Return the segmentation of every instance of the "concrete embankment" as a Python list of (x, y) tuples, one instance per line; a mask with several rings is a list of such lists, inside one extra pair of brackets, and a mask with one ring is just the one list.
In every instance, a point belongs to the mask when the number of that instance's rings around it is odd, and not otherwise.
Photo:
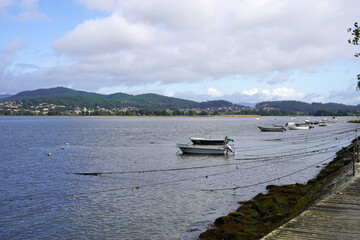
[[(322, 239), (318, 237), (311, 237), (312, 234), (316, 234), (313, 230), (317, 228), (315, 224), (318, 220), (313, 217), (320, 214), (321, 209), (324, 221), (317, 227), (321, 230), (318, 235), (324, 234), (327, 228), (331, 228), (331, 222), (326, 226), (326, 215), (331, 212), (338, 215), (333, 215), (334, 222), (340, 221), (340, 226), (343, 219), (354, 219), (353, 215), (358, 214), (360, 221), (360, 203), (355, 207), (350, 203), (360, 200), (360, 186), (357, 188), (348, 183), (352, 181), (356, 182), (357, 177), (353, 180), (353, 156), (352, 156), (354, 144), (337, 152), (336, 157), (325, 167), (320, 172), (314, 179), (309, 180), (307, 184), (296, 184), (279, 186), (271, 185), (267, 186), (268, 193), (264, 194), (260, 193), (252, 199), (242, 203), (238, 209), (227, 216), (221, 217), (215, 220), (213, 228), (206, 231), (199, 236), (200, 239), (260, 239), (268, 234), (265, 239)], [(341, 219), (341, 213), (336, 209), (338, 205), (346, 212), (353, 210), (352, 215), (345, 215)], [(300, 224), (295, 217), (305, 215), (309, 216), (314, 218), (307, 220), (305, 217)], [(336, 201), (334, 199), (326, 200), (330, 196), (349, 198), (354, 197), (346, 202), (343, 198)], [(353, 190), (342, 190), (344, 186), (351, 185)], [(306, 228), (307, 224), (306, 221), (313, 222), (312, 227)], [(326, 239), (338, 239), (328, 234)], [(308, 234), (302, 238), (301, 231)], [(348, 205), (339, 205), (342, 200)], [(300, 229), (296, 230), (295, 225), (299, 225)], [(332, 201), (336, 205), (327, 205)], [(287, 235), (291, 232), (299, 235)], [(326, 202), (321, 202), (324, 197)], [(337, 232), (341, 234), (341, 229)], [(355, 229), (356, 225), (351, 226)], [(347, 226), (348, 231), (351, 227)], [(349, 224), (354, 222), (349, 221)]]

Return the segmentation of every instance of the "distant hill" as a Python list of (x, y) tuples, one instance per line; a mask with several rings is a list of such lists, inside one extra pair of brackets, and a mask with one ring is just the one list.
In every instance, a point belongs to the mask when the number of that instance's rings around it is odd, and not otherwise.
[(234, 104), (228, 101), (222, 100), (199, 102), (177, 98), (164, 96), (152, 93), (136, 95), (132, 95), (124, 93), (117, 93), (106, 95), (83, 91), (79, 91), (63, 87), (57, 87), (46, 89), (39, 89), (31, 91), (26, 91), (10, 96), (8, 95), (3, 98), (0, 97), (0, 102), (15, 101), (21, 101), (24, 107), (38, 106), (44, 102), (50, 104), (61, 105), (70, 108), (80, 107), (93, 108), (99, 107), (108, 109), (132, 107), (139, 109), (164, 110), (167, 109), (173, 110), (182, 109), (214, 109), (235, 107), (244, 108), (244, 114), (266, 115), (270, 114), (275, 115), (307, 114), (308, 115), (345, 115), (352, 114), (360, 110), (360, 105), (353, 106), (335, 103), (308, 103), (297, 101), (269, 101), (257, 103), (254, 109), (246, 108), (241, 104)]
[[(323, 115), (327, 112), (346, 111), (353, 111), (360, 110), (360, 105), (353, 106), (335, 103), (315, 103), (317, 102), (312, 103), (308, 103), (297, 101), (268, 101), (264, 102), (261, 102), (256, 104), (256, 108), (260, 109), (269, 108), (273, 108), (279, 110), (283, 110), (306, 113), (312, 115)], [(323, 114), (320, 113), (322, 112)]]
[(242, 102), (238, 102), (235, 104), (240, 105), (248, 107), (255, 107), (256, 105), (256, 103)]
[(133, 95), (122, 93), (118, 93), (107, 95), (75, 90), (62, 87), (55, 87), (57, 88), (41, 89), (21, 92), (12, 96), (0, 99), (0, 102), (13, 101), (22, 101), (24, 106), (37, 105), (44, 102), (71, 107), (86, 107), (91, 108), (99, 106), (109, 109), (127, 107), (133, 107), (147, 109), (172, 109), (170, 110), (179, 109), (204, 108), (210, 108), (229, 107), (234, 105), (230, 102), (222, 100), (202, 102), (200, 103), (195, 101), (187, 100), (150, 93), (149, 94)]
[(64, 97), (71, 96), (91, 96), (98, 97), (103, 96), (95, 93), (91, 93), (83, 91), (79, 91), (63, 87), (57, 87), (55, 88), (43, 89), (39, 89), (31, 91), (24, 91), (14, 95), (1, 99), (2, 102), (7, 101), (21, 100), (25, 99), (40, 98)]
[(5, 98), (7, 98), (11, 96), (10, 94), (0, 94), (0, 99)]

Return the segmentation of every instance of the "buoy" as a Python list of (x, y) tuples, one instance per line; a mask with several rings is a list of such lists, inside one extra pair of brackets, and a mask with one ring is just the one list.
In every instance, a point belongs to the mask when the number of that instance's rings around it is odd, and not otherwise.
[(69, 143), (66, 143), (66, 145), (69, 145)]
[(48, 156), (51, 156), (53, 154), (49, 153), (48, 152)]

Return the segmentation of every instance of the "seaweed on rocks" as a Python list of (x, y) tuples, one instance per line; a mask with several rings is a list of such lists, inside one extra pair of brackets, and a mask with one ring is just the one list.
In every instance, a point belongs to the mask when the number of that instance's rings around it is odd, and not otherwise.
[(305, 210), (314, 203), (318, 201), (325, 196), (336, 190), (336, 187), (350, 179), (349, 172), (349, 167), (352, 160), (352, 155), (351, 155), (354, 143), (336, 153), (336, 157), (328, 164), (324, 167), (314, 179), (310, 179), (306, 184), (294, 184), (278, 186), (276, 185), (270, 185), (266, 186), (267, 194), (260, 193), (250, 200), (244, 202), (240, 202), (241, 206), (234, 212), (229, 213), (227, 216), (223, 216), (216, 219), (212, 228), (200, 234), (199, 238), (203, 240), (228, 239), (259, 239), (295, 217)]

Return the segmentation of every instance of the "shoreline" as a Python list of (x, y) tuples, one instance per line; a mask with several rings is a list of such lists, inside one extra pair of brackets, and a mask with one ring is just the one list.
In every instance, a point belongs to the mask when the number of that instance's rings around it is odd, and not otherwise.
[(240, 206), (235, 212), (232, 212), (225, 216), (220, 217), (215, 220), (211, 228), (200, 234), (199, 239), (204, 240), (227, 239), (260, 239), (301, 213), (310, 206), (319, 201), (336, 190), (341, 185), (352, 178), (352, 158), (351, 154), (355, 141), (360, 138), (354, 139), (350, 145), (338, 151), (333, 160), (324, 167), (315, 178), (309, 180), (307, 184), (271, 185), (266, 186), (267, 194), (260, 193), (248, 201), (239, 202)]
[(100, 117), (111, 118), (115, 118), (119, 117), (122, 118), (127, 117), (138, 118), (143, 117), (145, 118), (150, 117), (148, 118), (156, 117), (165, 118), (165, 117), (170, 118), (174, 118), (181, 117), (179, 118), (187, 117), (191, 117), (189, 118), (196, 117), (204, 118), (211, 117), (284, 117), (282, 116), (271, 116), (251, 115), (204, 115), (188, 116), (184, 115), (166, 116), (131, 116), (103, 115), (96, 116), (94, 115), (85, 116), (79, 115), (50, 115), (52, 116), (46, 115), (0, 115), (0, 117), (72, 117), (76, 118), (81, 117), (93, 117), (97, 118)]

